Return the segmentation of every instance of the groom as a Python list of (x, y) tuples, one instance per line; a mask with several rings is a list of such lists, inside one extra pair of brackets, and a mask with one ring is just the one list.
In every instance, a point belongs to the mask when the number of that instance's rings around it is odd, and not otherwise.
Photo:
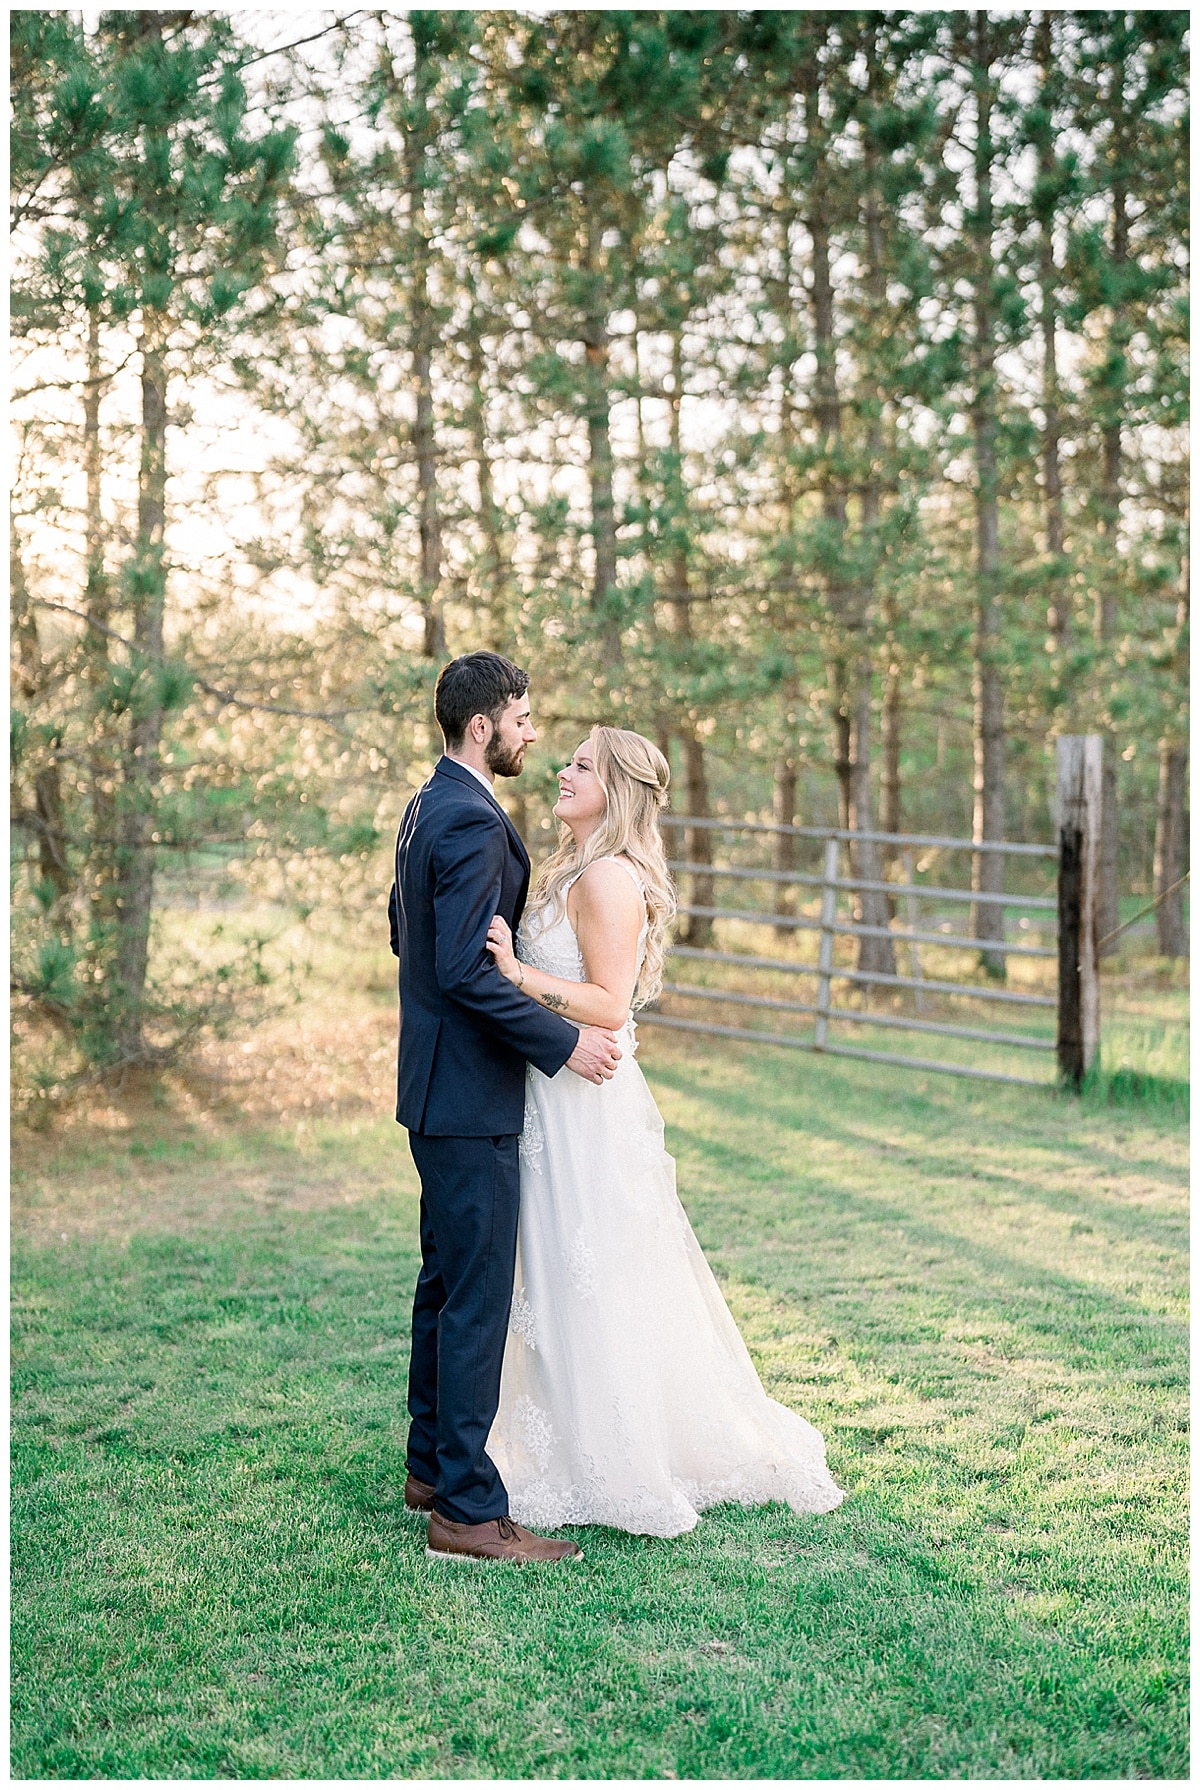
[(420, 1229), (422, 1260), (414, 1301), (409, 1403), (407, 1507), (429, 1513), (427, 1553), (432, 1557), (554, 1562), (580, 1555), (574, 1543), (535, 1536), (509, 1519), (507, 1493), (485, 1447), (497, 1408), (514, 1277), (519, 1195), (518, 1137), (523, 1125), (526, 1063), (552, 1076), (564, 1067), (597, 1084), (610, 1077), (621, 1054), (610, 1031), (573, 1025), (541, 1007), (502, 977), (484, 944), (490, 920), (499, 912), (515, 932), (526, 900), (531, 864), (519, 836), (494, 795), (494, 777), (519, 775), (527, 747), (535, 741), (524, 671), (498, 654), (480, 651), (446, 665), (436, 685), (435, 710), (446, 752), (406, 810), (397, 841), (395, 881), (389, 906), (393, 951), (398, 957), (401, 1013), (396, 1120), (405, 1126), (421, 1183)]

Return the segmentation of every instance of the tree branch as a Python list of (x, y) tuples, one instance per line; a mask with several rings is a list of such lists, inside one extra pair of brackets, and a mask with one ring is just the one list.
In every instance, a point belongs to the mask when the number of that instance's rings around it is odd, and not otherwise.
[(44, 380), (26, 389), (10, 393), (10, 402), (17, 403), (43, 390), (63, 390), (86, 389), (94, 386), (103, 385), (114, 379), (128, 367), (140, 350), (134, 349), (119, 365), (108, 372), (91, 378), (58, 381)]
[[(357, 706), (331, 711), (311, 711), (304, 709), (267, 703), (255, 699), (241, 697), (235, 692), (223, 690), (193, 674), (192, 680), (196, 687), (224, 704), (278, 715), (335, 722), (350, 715), (379, 713), (376, 705)], [(139, 651), (134, 642), (84, 612), (63, 604), (40, 598), (33, 598), (36, 605), (74, 617), (135, 653)]]

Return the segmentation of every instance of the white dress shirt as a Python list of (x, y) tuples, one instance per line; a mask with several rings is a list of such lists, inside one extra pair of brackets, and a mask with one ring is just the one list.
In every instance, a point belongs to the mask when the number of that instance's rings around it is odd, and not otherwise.
[(490, 795), (495, 796), (495, 789), (493, 780), (465, 761), (456, 759), (451, 760), (467, 770), (478, 779)]

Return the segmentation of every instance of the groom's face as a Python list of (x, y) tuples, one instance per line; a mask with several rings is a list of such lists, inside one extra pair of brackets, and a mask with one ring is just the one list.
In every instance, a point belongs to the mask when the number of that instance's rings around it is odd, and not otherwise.
[(511, 698), (494, 725), (491, 737), (485, 748), (485, 758), (488, 768), (494, 775), (512, 777), (519, 775), (522, 769), (526, 750), (538, 737), (531, 721), (529, 695)]

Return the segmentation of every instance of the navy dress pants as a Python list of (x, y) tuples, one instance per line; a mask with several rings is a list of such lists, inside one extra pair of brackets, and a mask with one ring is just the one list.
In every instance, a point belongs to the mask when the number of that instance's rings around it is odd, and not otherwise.
[(411, 1420), (406, 1463), (413, 1476), (435, 1487), (435, 1508), (452, 1521), (470, 1524), (488, 1522), (508, 1513), (507, 1491), (485, 1448), (499, 1402), (502, 1365), (513, 1291), (519, 1200), (518, 1137), (430, 1137), (409, 1133), (410, 1149), (422, 1183), (420, 1226), (422, 1262), (414, 1299), (408, 1409)]

